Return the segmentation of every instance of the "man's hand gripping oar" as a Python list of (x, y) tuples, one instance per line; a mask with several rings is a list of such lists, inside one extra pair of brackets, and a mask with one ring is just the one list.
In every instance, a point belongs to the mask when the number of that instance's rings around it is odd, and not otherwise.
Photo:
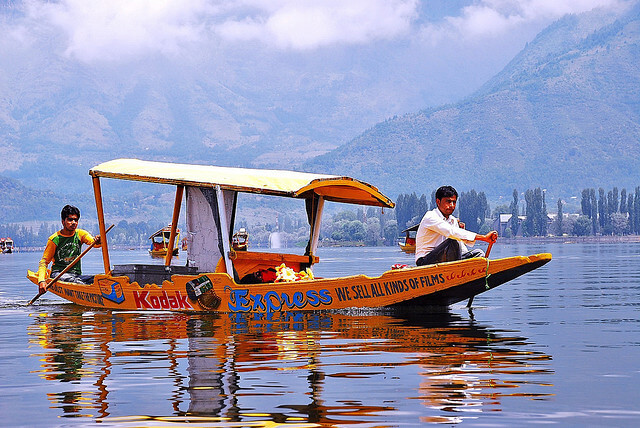
[[(66, 267), (51, 281), (45, 286), (44, 290), (39, 290), (39, 293), (35, 296), (28, 302), (27, 306), (32, 305), (41, 295), (45, 294), (49, 287), (56, 283), (61, 277), (63, 275), (67, 272), (86, 254), (96, 245), (103, 241), (99, 234), (95, 241), (90, 245), (77, 257)], [(114, 227), (113, 223), (105, 232), (105, 240), (106, 238), (106, 234)]]

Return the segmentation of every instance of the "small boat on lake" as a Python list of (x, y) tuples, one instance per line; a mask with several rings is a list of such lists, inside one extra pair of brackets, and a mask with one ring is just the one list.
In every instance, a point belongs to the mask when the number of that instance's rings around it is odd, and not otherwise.
[[(170, 226), (162, 228), (156, 232), (149, 237), (151, 241), (151, 246), (148, 252), (154, 257), (165, 257), (168, 251), (170, 239), (171, 239), (171, 227)], [(176, 233), (173, 239), (173, 256), (177, 256), (179, 252), (179, 248), (177, 244), (179, 241), (179, 235), (180, 233), (178, 229), (176, 229)]]
[[(59, 281), (48, 288), (55, 294), (79, 305), (116, 310), (171, 310), (175, 311), (265, 313), (296, 310), (326, 310), (399, 306), (445, 306), (468, 299), (542, 266), (551, 260), (551, 253), (495, 259), (477, 258), (425, 266), (390, 269), (376, 277), (355, 273), (349, 276), (330, 278), (315, 278), (311, 268), (320, 261), (317, 255), (323, 209), (326, 202), (393, 208), (395, 204), (374, 186), (349, 177), (288, 171), (237, 168), (144, 161), (135, 159), (117, 159), (94, 166), (89, 172), (92, 178), (102, 245), (104, 273), (96, 275), (93, 284), (78, 284)], [(131, 264), (111, 266), (106, 236), (106, 226), (100, 180), (108, 178), (157, 183), (176, 187), (168, 251), (163, 265)], [(304, 200), (310, 227), (309, 241), (303, 254), (244, 251), (233, 250), (232, 240), (238, 197), (242, 192)], [(188, 244), (186, 263), (179, 266), (170, 264), (184, 194)], [(37, 275), (29, 270), (28, 279), (37, 284)]]
[(6, 238), (0, 238), (0, 253), (13, 253), (14, 251), (14, 243), (12, 239), (8, 237)]
[(248, 248), (248, 241), (249, 235), (245, 228), (241, 228), (238, 232), (234, 233), (232, 237), (232, 246), (235, 251), (246, 251)]
[(402, 251), (406, 253), (415, 253), (416, 249), (416, 233), (418, 229), (419, 224), (413, 226), (402, 231), (405, 235), (403, 241), (399, 242), (399, 246)]

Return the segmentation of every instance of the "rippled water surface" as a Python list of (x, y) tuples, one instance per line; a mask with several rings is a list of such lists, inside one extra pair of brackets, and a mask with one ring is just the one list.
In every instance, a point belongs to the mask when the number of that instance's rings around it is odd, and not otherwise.
[[(27, 269), (36, 269), (40, 253), (0, 254), (0, 413), (2, 426), (72, 426), (76, 425), (133, 426), (416, 426), (431, 423), (476, 426), (514, 426), (548, 424), (560, 426), (640, 426), (640, 247), (640, 243), (586, 244), (582, 243), (495, 245), (491, 258), (551, 252), (554, 260), (543, 267), (475, 298), (470, 312), (462, 302), (441, 313), (384, 311), (376, 310), (333, 313), (285, 313), (262, 317), (97, 311), (75, 306), (48, 293), (30, 308), (24, 305), (37, 291), (25, 278)], [(412, 263), (411, 257), (394, 248), (321, 249), (316, 275), (379, 274), (395, 263)], [(152, 262), (144, 251), (113, 251), (111, 263)], [(92, 251), (83, 260), (84, 272), (99, 272), (103, 263), (99, 251)]]

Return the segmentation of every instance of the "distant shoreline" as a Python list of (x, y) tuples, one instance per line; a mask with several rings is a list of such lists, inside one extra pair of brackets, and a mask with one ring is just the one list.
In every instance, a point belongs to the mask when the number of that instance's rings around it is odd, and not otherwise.
[[(640, 243), (640, 235), (625, 235), (621, 236), (609, 235), (599, 235), (597, 236), (558, 236), (536, 237), (525, 237), (509, 238), (499, 237), (498, 242), (505, 245), (527, 243), (562, 243), (566, 244), (581, 243)], [(146, 249), (146, 246), (137, 248), (129, 245), (118, 244), (114, 245), (110, 245), (109, 248), (121, 250), (127, 250), (136, 251)], [(16, 252), (43, 252), (44, 246), (40, 247), (18, 247)], [(330, 248), (333, 247), (362, 247), (367, 245), (349, 242), (349, 245), (336, 245), (336, 243), (324, 246), (320, 244), (320, 247)], [(258, 249), (263, 247), (254, 247)]]
[(600, 235), (596, 236), (557, 236), (535, 237), (527, 237), (507, 238), (501, 237), (498, 239), (499, 243), (504, 244), (533, 243), (565, 243), (569, 244), (574, 243), (631, 243), (635, 242), (640, 243), (640, 235), (624, 235), (620, 236), (610, 235)]

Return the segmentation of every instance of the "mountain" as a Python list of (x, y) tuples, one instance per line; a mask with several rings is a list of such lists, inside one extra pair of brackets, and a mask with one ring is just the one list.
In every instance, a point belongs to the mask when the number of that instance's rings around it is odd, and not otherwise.
[(428, 194), (439, 185), (451, 184), (462, 190), (474, 189), (509, 198), (513, 189), (546, 188), (551, 195), (565, 196), (576, 195), (584, 187), (634, 187), (640, 184), (640, 30), (640, 8), (637, 4), (617, 18), (600, 10), (578, 15), (569, 15), (544, 30), (497, 75), (471, 96), (458, 103), (393, 118), (378, 124), (346, 144), (305, 164), (309, 170), (352, 175), (373, 183), (392, 195), (414, 191)]
[(21, 222), (30, 220), (53, 219), (59, 218), (61, 208), (67, 203), (63, 198), (50, 191), (40, 191), (31, 189), (14, 180), (0, 176), (0, 225), (16, 222)]

